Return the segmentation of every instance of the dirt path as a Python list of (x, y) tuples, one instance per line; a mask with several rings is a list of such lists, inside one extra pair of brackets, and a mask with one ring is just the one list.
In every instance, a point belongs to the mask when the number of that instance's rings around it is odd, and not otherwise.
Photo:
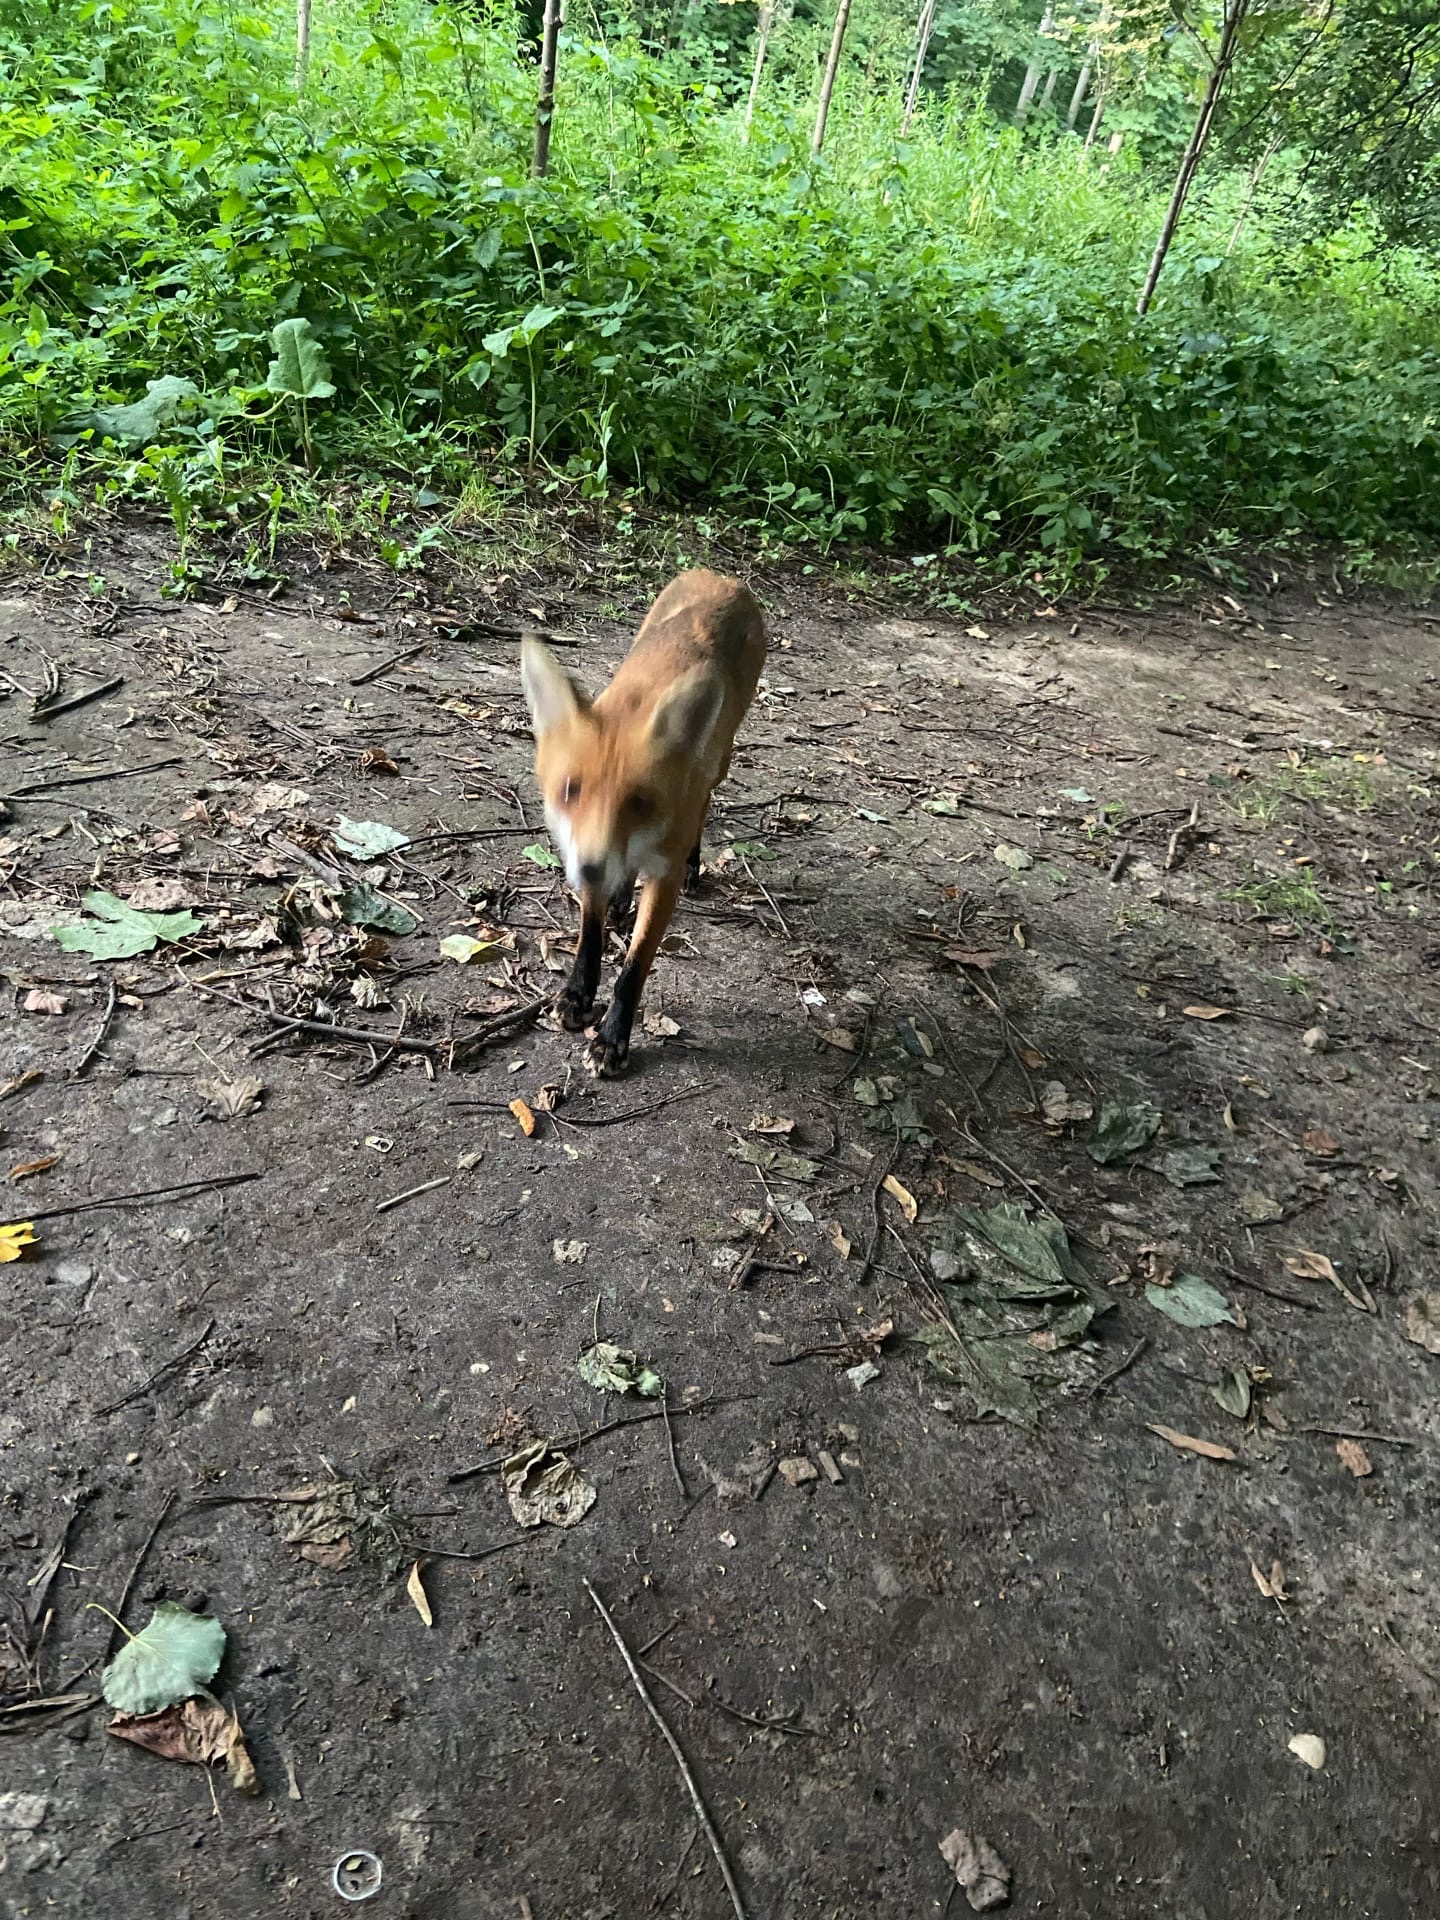
[[(7, 977), (0, 1148), (18, 1170), (4, 1217), (36, 1217), (39, 1242), (0, 1281), (0, 1913), (160, 1919), (340, 1912), (331, 1866), (354, 1846), (383, 1859), (378, 1912), (445, 1920), (711, 1918), (733, 1911), (678, 1774), (581, 1583), (594, 1581), (690, 1760), (755, 1920), (968, 1912), (937, 1847), (955, 1826), (987, 1837), (1012, 1870), (1015, 1912), (1189, 1920), (1440, 1912), (1437, 1417), (1436, 1251), (1440, 924), (1437, 920), (1437, 628), (1357, 604), (1035, 615), (967, 630), (767, 589), (777, 645), (714, 829), (709, 889), (677, 919), (629, 1082), (587, 1085), (573, 1038), (522, 1018), (453, 1071), (452, 1046), (554, 987), (574, 916), (541, 847), (511, 640), (432, 617), (365, 574), (330, 574), (277, 605), (168, 606), (142, 575), (123, 602), (77, 575), (8, 587), (0, 665), (32, 693), (58, 663), (61, 701), (123, 675), (123, 686), (39, 724), (19, 690), (1, 704), (0, 931)], [(231, 1636), (217, 1689), (240, 1713), (264, 1790), (257, 1800), (106, 1736), (103, 1710), (35, 1712), (27, 1698), (90, 1692), (120, 1599), (133, 1629), (160, 1597), (208, 1605)], [(462, 1470), (627, 1418), (568, 1452), (596, 1495), (578, 1526), (520, 1531), (495, 1473)], [(204, 923), (174, 945), (100, 964), (48, 936), (96, 888)], [(600, 1395), (574, 1369), (598, 1331), (664, 1376), (675, 1456), (653, 1402)], [(557, 592), (539, 603), (595, 683), (623, 650), (625, 625)], [(162, 1201), (39, 1217), (86, 1200), (243, 1172), (259, 1178)], [(387, 823), (411, 842), (379, 859), (336, 851), (338, 820)], [(411, 1052), (280, 1030), (276, 1011), (404, 1038)], [(494, 627), (521, 622), (538, 589), (495, 583)], [(346, 924), (398, 906), (420, 923), (407, 938)], [(500, 943), (465, 967), (437, 952), (454, 932)], [(419, 1553), (434, 1623), (424, 1625), (405, 1587)], [(1222, 1446), (1234, 1459), (1199, 1458), (1152, 1426)], [(1287, 1749), (1297, 1733), (1325, 1740), (1321, 1772)]]

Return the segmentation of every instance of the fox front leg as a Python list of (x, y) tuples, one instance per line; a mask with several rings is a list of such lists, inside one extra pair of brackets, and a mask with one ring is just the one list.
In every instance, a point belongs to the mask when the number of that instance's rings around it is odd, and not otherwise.
[(619, 1077), (628, 1065), (631, 1029), (644, 984), (674, 911), (679, 892), (679, 875), (668, 875), (661, 879), (647, 879), (642, 885), (633, 938), (617, 980), (611, 1004), (588, 1050), (588, 1065), (603, 1078)]
[(569, 1031), (581, 1031), (589, 1024), (599, 982), (605, 930), (606, 910), (587, 896), (582, 899), (580, 928), (574, 965), (568, 980), (559, 997), (558, 1007), (562, 1026)]

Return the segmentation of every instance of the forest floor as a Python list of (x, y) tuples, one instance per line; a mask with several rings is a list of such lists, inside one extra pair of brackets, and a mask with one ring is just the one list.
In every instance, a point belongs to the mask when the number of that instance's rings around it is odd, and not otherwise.
[[(513, 633), (546, 620), (592, 686), (612, 670), (658, 577), (602, 596), (579, 567), (432, 585), (343, 561), (170, 604), (145, 538), (121, 533), (0, 587), (0, 939), (7, 999), (0, 1073), (7, 1218), (37, 1235), (0, 1285), (0, 1913), (163, 1920), (338, 1913), (334, 1866), (365, 1848), (384, 1870), (372, 1912), (439, 1920), (714, 1920), (735, 1910), (686, 1788), (584, 1583), (593, 1583), (681, 1747), (752, 1920), (845, 1920), (969, 1911), (939, 1843), (958, 1828), (1000, 1856), (1016, 1913), (1205, 1920), (1440, 1912), (1440, 1270), (1436, 1231), (1440, 1071), (1440, 629), (1433, 619), (1307, 588), (1138, 609), (1025, 602), (955, 625), (799, 574), (755, 580), (774, 627), (770, 669), (712, 823), (705, 890), (682, 907), (649, 990), (630, 1079), (597, 1085), (580, 1072), (581, 1042), (529, 1007), (557, 986), (576, 916), (544, 852)], [(209, 1608), (229, 1635), (215, 1691), (242, 1723), (260, 1794), (111, 1737), (96, 1691), (116, 1612), (136, 1631), (164, 1598)], [(569, 1527), (519, 1525), (495, 1464), (536, 1442), (555, 1446)], [(664, 1379), (664, 1401), (597, 1391), (575, 1369), (596, 1338), (633, 1350)], [(119, 961), (57, 943), (55, 925), (106, 930), (81, 901), (103, 891), (146, 915)], [(345, 1025), (374, 1043), (283, 1026), (285, 1015)], [(454, 933), (483, 943), (468, 965), (438, 949)], [(376, 854), (375, 822), (409, 839)]]

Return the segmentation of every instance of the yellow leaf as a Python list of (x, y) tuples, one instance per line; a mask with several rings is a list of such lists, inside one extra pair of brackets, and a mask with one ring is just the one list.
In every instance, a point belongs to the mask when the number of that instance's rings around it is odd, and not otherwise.
[(908, 1223), (913, 1224), (916, 1220), (918, 1212), (918, 1204), (912, 1193), (892, 1174), (887, 1174), (882, 1184), (885, 1190), (897, 1201)]
[(1232, 1462), (1237, 1459), (1236, 1453), (1228, 1447), (1202, 1439), (1187, 1435), (1165, 1425), (1157, 1423), (1146, 1423), (1150, 1430), (1178, 1449), (1188, 1451), (1212, 1460)]
[(1206, 1004), (1186, 1005), (1182, 1010), (1185, 1016), (1201, 1020), (1212, 1021), (1233, 1017), (1235, 1010)]
[(439, 951), (442, 956), (462, 964), (471, 964), (494, 955), (501, 950), (500, 943), (493, 939), (478, 939), (468, 935), (459, 933), (445, 936), (439, 943)]
[(0, 1227), (0, 1264), (12, 1262), (23, 1258), (24, 1249), (39, 1243), (32, 1223), (16, 1223)]
[(432, 1611), (421, 1579), (422, 1559), (417, 1558), (407, 1581), (407, 1593), (425, 1626), (430, 1629), (434, 1624)]
[(537, 1128), (535, 1116), (529, 1105), (520, 1097), (509, 1102), (509, 1109), (516, 1119), (526, 1138), (532, 1136)]

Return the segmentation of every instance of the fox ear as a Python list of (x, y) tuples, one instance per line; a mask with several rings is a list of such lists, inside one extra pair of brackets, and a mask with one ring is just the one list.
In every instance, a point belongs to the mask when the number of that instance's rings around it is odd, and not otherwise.
[(651, 739), (660, 753), (702, 756), (720, 713), (724, 698), (724, 687), (701, 669), (679, 680), (655, 707), (650, 724)]
[(521, 640), (521, 675), (523, 691), (537, 738), (574, 718), (589, 702), (543, 642), (533, 635), (526, 634)]

